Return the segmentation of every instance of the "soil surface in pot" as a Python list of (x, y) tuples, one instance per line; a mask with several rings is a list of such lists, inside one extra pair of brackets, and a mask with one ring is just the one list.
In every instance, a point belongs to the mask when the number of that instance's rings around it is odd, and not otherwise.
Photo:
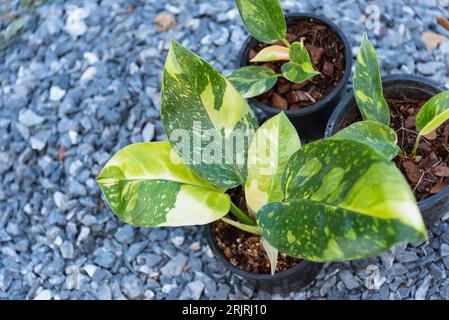
[[(426, 101), (409, 100), (405, 97), (401, 99), (386, 99), (390, 107), (391, 117), (391, 122), (390, 126), (396, 131), (398, 138), (398, 145), (405, 154), (399, 155), (393, 160), (397, 167), (401, 170), (408, 181), (418, 202), (424, 200), (441, 191), (449, 185), (449, 123), (445, 123), (434, 132), (422, 137), (420, 141), (416, 157), (413, 159), (412, 152), (417, 134), (415, 124), (416, 116), (420, 108)], [(343, 127), (346, 127), (352, 123), (363, 120), (358, 108), (356, 112), (344, 119)]]
[[(322, 23), (313, 19), (302, 20), (293, 25), (288, 26), (286, 39), (291, 43), (304, 39), (304, 43), (308, 51), (316, 70), (322, 73), (300, 84), (296, 84), (281, 77), (275, 87), (266, 93), (255, 98), (265, 105), (284, 110), (296, 110), (313, 104), (318, 102), (330, 94), (335, 88), (343, 77), (345, 70), (345, 48), (338, 35)], [(250, 65), (256, 65), (268, 67), (272, 69), (277, 73), (281, 74), (281, 67), (286, 61), (279, 62), (259, 63), (250, 63)], [(270, 45), (262, 43), (258, 43), (255, 48), (250, 50), (248, 56), (249, 60), (255, 57), (258, 52)], [(285, 46), (281, 41), (275, 44)]]
[[(260, 241), (260, 237), (243, 231), (227, 224), (220, 220), (214, 223), (215, 240), (218, 246), (230, 263), (237, 267), (243, 271), (261, 274), (271, 274), (270, 261)], [(286, 271), (301, 261), (300, 259), (293, 258), (279, 252), (276, 272)], [(228, 191), (233, 201), (243, 212), (248, 213), (243, 192), (241, 188), (237, 188)], [(235, 219), (231, 215), (227, 218)]]

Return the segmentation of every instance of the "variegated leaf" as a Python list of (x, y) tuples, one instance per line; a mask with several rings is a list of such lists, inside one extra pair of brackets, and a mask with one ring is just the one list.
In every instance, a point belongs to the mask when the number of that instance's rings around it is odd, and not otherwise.
[(209, 223), (219, 219), (228, 213), (230, 206), (230, 199), (228, 195), (218, 190), (207, 181), (199, 177), (186, 166), (172, 150), (168, 142), (151, 142), (134, 144), (126, 147), (114, 155), (107, 163), (99, 175), (97, 180), (108, 203), (117, 216), (126, 222), (139, 227), (201, 225)]
[(290, 46), (289, 56), (291, 62), (283, 64), (281, 68), (282, 73), (286, 79), (296, 83), (300, 83), (305, 81), (321, 73), (315, 70), (307, 50), (302, 42), (295, 42)]
[(283, 60), (287, 61), (290, 59), (289, 56), (289, 48), (288, 48), (284, 46), (275, 45), (264, 48), (260, 51), (254, 58), (249, 61), (252, 62), (262, 62), (279, 61)]
[(283, 180), (284, 202), (271, 203), (263, 207), (257, 214), (257, 221), (263, 237), (273, 246), (288, 255), (319, 262), (365, 258), (377, 255), (399, 243), (426, 240), (426, 230), (414, 197), (407, 182), (399, 170), (385, 157), (367, 145), (352, 140), (335, 140), (329, 139), (308, 144), (299, 150), (290, 158), (284, 172)]
[(426, 135), (437, 129), (439, 126), (449, 119), (449, 91), (445, 91), (433, 97), (422, 106), (417, 115), (416, 120), (416, 129), (419, 131), (420, 135)]
[(231, 73), (227, 78), (232, 84), (240, 93), (244, 98), (249, 98), (253, 97), (258, 96), (270, 90), (277, 83), (278, 77), (275, 72), (271, 69), (266, 67), (251, 66), (240, 68)]
[(161, 104), (161, 119), (169, 140), (176, 151), (188, 166), (200, 176), (217, 186), (224, 188), (232, 188), (242, 184), (246, 179), (246, 168), (247, 146), (258, 126), (256, 118), (247, 103), (229, 81), (205, 61), (173, 40), (167, 59), (163, 75), (163, 80)]
[(236, 0), (237, 6), (241, 17), (246, 29), (250, 32), (253, 37), (262, 42), (268, 43), (272, 43), (285, 38), (287, 29), (285, 20), (281, 5), (279, 0)]
[(278, 256), (279, 251), (274, 247), (267, 241), (262, 237), (261, 238), (261, 243), (263, 247), (266, 252), (269, 259), (270, 263), (271, 274), (274, 275), (275, 273), (277, 264)]
[(245, 194), (247, 205), (251, 212), (255, 213), (263, 206), (268, 203), (282, 200), (283, 196), (281, 188), (281, 179), (284, 168), (290, 156), (298, 150), (301, 146), (300, 140), (296, 130), (285, 114), (281, 112), (264, 123), (256, 133), (249, 147), (248, 160), (248, 177), (245, 186)]
[(389, 107), (383, 95), (381, 77), (378, 64), (378, 61), (375, 50), (365, 33), (359, 51), (355, 68), (353, 86), (354, 90), (354, 94), (356, 101), (364, 120), (378, 121), (386, 125), (390, 125), (390, 114)]
[(379, 122), (371, 121), (361, 121), (352, 124), (349, 126), (343, 129), (330, 138), (337, 139), (354, 140), (368, 145), (376, 149), (390, 159), (396, 158), (401, 149), (397, 145), (397, 136), (395, 131), (391, 128)]

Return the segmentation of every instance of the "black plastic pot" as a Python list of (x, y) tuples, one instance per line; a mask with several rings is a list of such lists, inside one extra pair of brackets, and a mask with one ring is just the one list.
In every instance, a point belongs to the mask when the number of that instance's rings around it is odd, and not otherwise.
[[(400, 98), (405, 96), (410, 99), (428, 100), (433, 96), (445, 90), (443, 86), (425, 78), (406, 74), (398, 74), (383, 77), (383, 88), (384, 96), (390, 98)], [(443, 215), (449, 211), (449, 187), (446, 187), (445, 189), (431, 197), (417, 203), (419, 207), (426, 223), (430, 225), (437, 222)], [(342, 127), (343, 121), (353, 113), (357, 112), (357, 106), (352, 90), (338, 105), (335, 109), (329, 120), (326, 130), (325, 137), (327, 138), (338, 132)]]
[[(300, 136), (303, 141), (312, 141), (323, 137), (324, 131), (330, 115), (344, 92), (343, 91), (351, 73), (352, 61), (352, 57), (351, 48), (348, 41), (343, 33), (334, 23), (323, 17), (306, 13), (292, 13), (285, 15), (288, 26), (296, 23), (301, 20), (310, 19), (316, 20), (326, 25), (331, 30), (337, 34), (344, 46), (345, 50), (345, 73), (336, 88), (327, 96), (318, 102), (307, 107), (296, 110), (288, 110), (284, 111), (296, 128)], [(255, 38), (250, 35), (243, 45), (238, 58), (238, 67), (243, 67), (248, 65), (248, 52), (259, 43)], [(254, 98), (248, 100), (252, 108), (259, 108), (269, 117), (277, 115), (281, 110), (263, 104)]]
[(230, 263), (222, 253), (219, 247), (217, 246), (214, 234), (213, 224), (205, 225), (205, 234), (207, 242), (212, 252), (217, 259), (226, 266), (226, 268), (235, 274), (251, 283), (256, 289), (260, 289), (272, 293), (286, 293), (294, 291), (297, 291), (311, 283), (321, 271), (323, 264), (309, 261), (303, 260), (297, 265), (286, 271), (273, 274), (257, 274), (243, 271)]

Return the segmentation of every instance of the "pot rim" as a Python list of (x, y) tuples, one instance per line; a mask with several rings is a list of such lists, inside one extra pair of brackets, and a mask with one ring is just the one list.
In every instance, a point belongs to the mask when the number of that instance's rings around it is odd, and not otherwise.
[(260, 281), (272, 281), (279, 280), (283, 278), (302, 271), (308, 264), (313, 263), (317, 263), (311, 261), (302, 259), (298, 264), (287, 270), (282, 272), (277, 272), (273, 275), (269, 274), (261, 274), (244, 271), (235, 266), (229, 262), (218, 247), (214, 238), (213, 223), (211, 223), (204, 226), (205, 227), (206, 239), (209, 246), (215, 258), (225, 265), (226, 268), (232, 272), (244, 278)]
[[(387, 82), (392, 82), (396, 81), (403, 80), (418, 84), (422, 83), (433, 88), (438, 91), (442, 92), (447, 89), (442, 85), (433, 80), (420, 76), (412, 74), (399, 73), (397, 74), (382, 76), (382, 83)], [(328, 138), (333, 135), (334, 130), (337, 118), (340, 114), (350, 102), (354, 98), (353, 89), (351, 89), (335, 108), (329, 119), (325, 132), (325, 138)], [(426, 199), (422, 200), (418, 202), (418, 206), (423, 209), (432, 206), (434, 203), (439, 201), (449, 193), (449, 185), (446, 188), (434, 195)]]
[[(326, 107), (330, 101), (337, 97), (344, 88), (350, 77), (352, 68), (352, 52), (350, 44), (342, 30), (335, 24), (324, 16), (309, 13), (299, 12), (285, 13), (284, 15), (287, 21), (290, 18), (300, 18), (317, 20), (329, 27), (340, 39), (345, 49), (345, 72), (338, 84), (331, 92), (331, 93), (318, 102), (298, 110), (282, 110), (263, 104), (253, 97), (248, 100), (257, 107), (268, 113), (278, 113), (282, 111), (288, 116), (293, 117), (299, 117), (316, 112)], [(258, 41), (250, 35), (244, 42), (239, 54), (238, 68), (246, 66), (248, 65), (241, 62), (244, 60), (245, 52), (252, 41)]]

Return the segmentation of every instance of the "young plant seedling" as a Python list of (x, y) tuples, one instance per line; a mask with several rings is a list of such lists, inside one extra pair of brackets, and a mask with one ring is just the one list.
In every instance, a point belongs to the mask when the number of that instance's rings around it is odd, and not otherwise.
[[(378, 64), (378, 60), (373, 46), (368, 39), (367, 35), (365, 34), (358, 54), (353, 83), (355, 100), (364, 120), (353, 124), (337, 133), (333, 138), (340, 139), (352, 139), (370, 145), (385, 154), (388, 158), (393, 159), (401, 151), (397, 144), (397, 137), (395, 131), (389, 127), (390, 123), (390, 112), (389, 107), (383, 95), (381, 78)], [(421, 137), (430, 133), (435, 130), (449, 118), (449, 91), (445, 91), (433, 97), (424, 104), (420, 109), (416, 117), (416, 129), (418, 130), (412, 154), (415, 158)]]
[(286, 61), (281, 68), (282, 74), (278, 74), (270, 68), (261, 66), (250, 66), (239, 68), (229, 75), (228, 79), (241, 94), (245, 98), (255, 97), (268, 91), (274, 87), (279, 77), (284, 77), (288, 80), (295, 83), (301, 83), (321, 73), (314, 68), (307, 50), (304, 45), (303, 40), (291, 44), (286, 38), (287, 30), (286, 21), (279, 0), (236, 0), (237, 6), (241, 17), (246, 28), (254, 38), (263, 43), (271, 44), (281, 41), (285, 46), (275, 44), (267, 47), (260, 51), (250, 62), (261, 62)]
[[(336, 139), (315, 142), (302, 147), (295, 129), (283, 112), (271, 118), (259, 128), (255, 116), (244, 99), (230, 82), (205, 61), (176, 42), (172, 42), (163, 74), (161, 118), (169, 141), (133, 144), (121, 150), (109, 160), (99, 175), (98, 182), (110, 208), (125, 222), (142, 227), (204, 225), (220, 219), (233, 226), (261, 237), (261, 241), (271, 261), (271, 272), (275, 273), (278, 250), (290, 256), (316, 261), (345, 260), (374, 256), (398, 243), (426, 239), (426, 230), (410, 188), (400, 172), (390, 161), (371, 147), (357, 141)], [(239, 186), (244, 189), (249, 214), (245, 213), (234, 204), (226, 190)], [(241, 131), (246, 132), (245, 138), (238, 135)]]

